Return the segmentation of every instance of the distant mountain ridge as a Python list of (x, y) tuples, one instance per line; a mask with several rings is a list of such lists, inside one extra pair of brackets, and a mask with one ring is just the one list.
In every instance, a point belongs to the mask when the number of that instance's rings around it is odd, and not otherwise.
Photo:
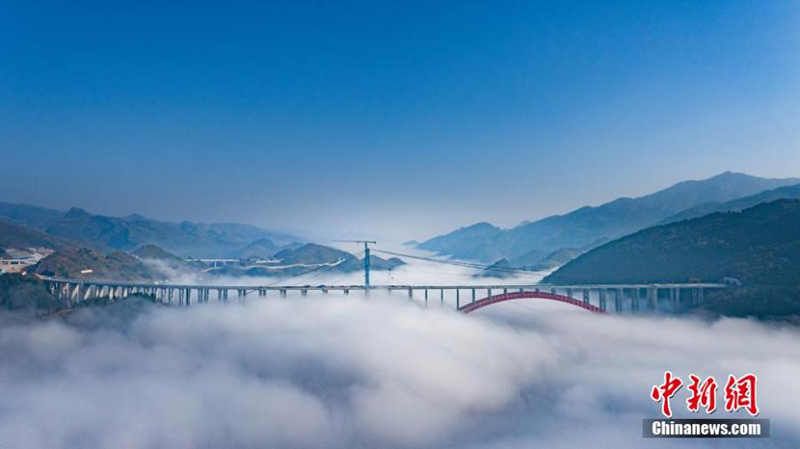
[(21, 203), (8, 203), (0, 202), (0, 219), (10, 223), (26, 226), (38, 230), (45, 230), (50, 223), (65, 214), (65, 212)]
[[(221, 274), (233, 276), (298, 276), (306, 273), (347, 272), (359, 271), (363, 269), (363, 259), (359, 259), (351, 253), (334, 248), (312, 243), (308, 243), (296, 248), (289, 248), (281, 250), (272, 257), (278, 261), (275, 265), (253, 267), (245, 269), (234, 266), (227, 266), (213, 272), (216, 274)], [(396, 258), (384, 259), (374, 256), (370, 256), (370, 265), (373, 270), (390, 270), (405, 264), (402, 260)]]
[(249, 225), (233, 223), (220, 223), (208, 224), (185, 221), (178, 223), (161, 221), (134, 214), (123, 217), (114, 217), (92, 214), (80, 208), (73, 208), (65, 212), (24, 204), (0, 203), (0, 220), (42, 231), (49, 235), (108, 252), (120, 251), (131, 251), (143, 245), (154, 244), (170, 252), (183, 257), (241, 257), (243, 252), (261, 257), (268, 257), (283, 246), (304, 239), (292, 235), (268, 230)]
[(419, 248), (458, 258), (490, 263), (503, 258), (514, 261), (527, 255), (526, 261), (530, 263), (539, 255), (543, 257), (562, 248), (583, 248), (626, 235), (656, 224), (665, 219), (697, 206), (710, 203), (722, 203), (784, 186), (800, 183), (800, 179), (766, 179), (739, 173), (726, 172), (705, 180), (680, 182), (666, 189), (639, 198), (620, 198), (596, 207), (586, 206), (566, 214), (553, 216), (505, 230), (486, 223), (466, 227), (442, 236), (435, 237), (420, 244)]
[(649, 228), (598, 247), (576, 258), (543, 280), (547, 283), (657, 283), (703, 281), (716, 283), (724, 277), (735, 277), (746, 283), (800, 287), (800, 200), (777, 200), (737, 212), (720, 212), (694, 219)]
[(418, 248), (425, 250), (433, 251), (446, 254), (455, 254), (473, 246), (479, 245), (491, 238), (501, 233), (501, 229), (486, 222), (482, 222), (465, 227), (459, 229), (450, 233), (432, 238), (424, 242), (417, 244)]
[(800, 199), (800, 184), (796, 184), (765, 191), (749, 196), (722, 203), (717, 202), (705, 203), (664, 219), (658, 224), (667, 224), (688, 219), (696, 218), (716, 212), (723, 212), (740, 211), (762, 203), (774, 201), (780, 199)]
[[(159, 281), (174, 272), (198, 274), (204, 277), (217, 275), (294, 277), (329, 271), (343, 273), (363, 270), (363, 261), (350, 253), (326, 246), (302, 242), (295, 236), (235, 223), (204, 224), (185, 221), (180, 223), (163, 222), (136, 214), (120, 217), (95, 215), (76, 207), (65, 213), (24, 205), (0, 204), (0, 255), (6, 254), (6, 249), (48, 249), (50, 253), (29, 270), (42, 275), (97, 280)], [(371, 255), (370, 264), (373, 270), (390, 270), (405, 263), (397, 258), (385, 259)], [(219, 267), (215, 261), (186, 260), (190, 259), (239, 259), (226, 261)], [(0, 291), (0, 303), (8, 302), (1, 298), (9, 292)]]

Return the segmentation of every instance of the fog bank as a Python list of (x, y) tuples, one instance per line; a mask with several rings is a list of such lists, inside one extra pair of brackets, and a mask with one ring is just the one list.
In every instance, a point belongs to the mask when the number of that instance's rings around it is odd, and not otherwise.
[[(185, 309), (157, 307), (128, 320), (109, 319), (109, 311), (83, 311), (65, 321), (5, 322), (0, 333), (0, 447), (18, 448), (363, 447), (583, 447), (599, 440), (624, 447), (642, 447), (641, 418), (657, 416), (658, 408), (647, 394), (667, 368), (682, 376), (754, 372), (759, 374), (760, 417), (772, 418), (773, 438), (747, 441), (739, 446), (791, 447), (800, 444), (797, 379), (800, 374), (800, 333), (794, 328), (776, 328), (750, 321), (725, 319), (712, 324), (692, 320), (599, 316), (558, 304), (545, 305), (536, 300), (489, 309), (467, 316), (434, 306), (426, 309), (395, 296), (374, 294), (368, 299), (330, 295), (252, 301), (245, 305), (210, 305)], [(647, 441), (647, 446), (676, 447), (674, 441)], [(714, 445), (713, 441), (678, 442), (687, 446)]]

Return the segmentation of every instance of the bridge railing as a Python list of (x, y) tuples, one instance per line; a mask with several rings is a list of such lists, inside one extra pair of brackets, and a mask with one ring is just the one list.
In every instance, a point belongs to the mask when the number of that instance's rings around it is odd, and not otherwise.
[[(727, 284), (711, 283), (606, 284), (574, 285), (522, 284), (499, 284), (419, 285), (401, 284), (373, 285), (368, 288), (363, 285), (210, 285), (81, 280), (53, 277), (40, 277), (50, 291), (59, 298), (69, 303), (75, 303), (94, 298), (121, 298), (136, 294), (148, 295), (163, 303), (188, 306), (193, 303), (206, 303), (213, 299), (222, 302), (227, 302), (232, 295), (244, 302), (248, 295), (255, 294), (260, 297), (266, 297), (269, 292), (276, 292), (283, 298), (290, 292), (299, 292), (304, 296), (311, 292), (327, 293), (336, 291), (348, 294), (352, 291), (385, 291), (390, 292), (405, 291), (411, 300), (417, 298), (426, 305), (431, 301), (438, 301), (443, 307), (446, 303), (454, 305), (456, 309), (467, 311), (466, 306), (481, 300), (511, 293), (539, 292), (564, 298), (563, 302), (573, 304), (577, 301), (591, 310), (593, 306), (605, 312), (611, 304), (616, 312), (641, 309), (641, 300), (645, 300), (644, 308), (658, 308), (659, 301), (664, 299), (675, 304), (683, 299), (696, 303), (703, 300), (705, 290), (727, 288)], [(550, 298), (545, 294), (532, 297)]]

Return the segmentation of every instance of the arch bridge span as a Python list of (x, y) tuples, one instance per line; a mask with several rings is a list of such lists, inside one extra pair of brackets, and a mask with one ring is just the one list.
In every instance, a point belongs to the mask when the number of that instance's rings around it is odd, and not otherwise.
[(533, 284), (529, 285), (375, 285), (368, 287), (361, 285), (200, 285), (99, 281), (45, 277), (41, 277), (49, 291), (61, 300), (73, 305), (86, 300), (101, 298), (122, 298), (135, 294), (142, 294), (154, 298), (157, 302), (170, 305), (186, 306), (211, 302), (227, 302), (232, 297), (243, 303), (249, 297), (266, 297), (273, 295), (284, 298), (292, 292), (305, 296), (309, 292), (340, 293), (382, 291), (407, 293), (409, 300), (420, 302), (427, 306), (432, 302), (468, 313), (497, 303), (530, 298), (556, 301), (585, 309), (595, 313), (667, 309), (678, 304), (688, 302), (694, 304), (702, 301), (706, 290), (726, 288), (726, 284), (708, 283), (560, 285)]

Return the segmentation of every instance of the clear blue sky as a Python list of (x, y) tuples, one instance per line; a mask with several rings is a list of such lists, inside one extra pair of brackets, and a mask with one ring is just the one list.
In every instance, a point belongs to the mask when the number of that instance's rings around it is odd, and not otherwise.
[(797, 1), (543, 2), (166, 2), (46, 2), (0, 1), (0, 199), (62, 208), (77, 205), (94, 212), (119, 215), (136, 212), (162, 219), (235, 220), (269, 226), (329, 230), (362, 230), (402, 237), (422, 237), (482, 219), (506, 226), (618, 197), (644, 194), (683, 179), (707, 177), (726, 170), (778, 177), (800, 176), (800, 5)]

